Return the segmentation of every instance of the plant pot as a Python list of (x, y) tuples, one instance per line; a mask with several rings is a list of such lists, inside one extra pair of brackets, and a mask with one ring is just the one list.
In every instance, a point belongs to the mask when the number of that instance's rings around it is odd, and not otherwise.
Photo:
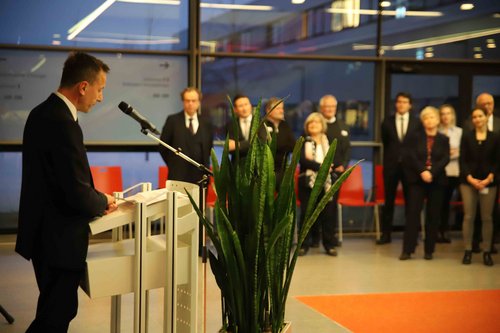
[[(292, 333), (292, 327), (291, 322), (285, 322), (282, 331), (278, 333)], [(221, 329), (219, 332), (220, 333), (231, 333), (230, 331), (226, 331)], [(270, 331), (266, 331), (262, 333), (273, 333)]]

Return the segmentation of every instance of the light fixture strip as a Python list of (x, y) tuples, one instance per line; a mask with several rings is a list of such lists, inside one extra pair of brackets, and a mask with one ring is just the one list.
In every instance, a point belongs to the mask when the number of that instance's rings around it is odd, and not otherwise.
[(71, 28), (68, 30), (68, 34), (69, 34), (67, 38), (68, 40), (72, 40), (82, 31), (96, 19), (116, 1), (117, 0), (106, 0), (105, 2), (87, 16), (83, 19), (81, 20)]
[(203, 3), (203, 2), (199, 4), (201, 8), (221, 9), (236, 10), (242, 10), (263, 11), (270, 11), (274, 8), (272, 6), (262, 5), (245, 5), (229, 4), (207, 3)]
[[(326, 11), (333, 14), (347, 14), (370, 15), (378, 15), (378, 10), (366, 9), (353, 9), (331, 8), (327, 8)], [(443, 16), (443, 12), (433, 11), (406, 11), (404, 16), (411, 16), (432, 17), (436, 17)], [(382, 10), (380, 14), (387, 16), (395, 16), (397, 11), (393, 10)]]

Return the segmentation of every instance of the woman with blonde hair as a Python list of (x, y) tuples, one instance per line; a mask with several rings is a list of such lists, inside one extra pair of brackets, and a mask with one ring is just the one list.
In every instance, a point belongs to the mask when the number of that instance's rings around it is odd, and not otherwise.
[[(299, 198), (301, 202), (301, 211), (300, 228), (304, 224), (305, 212), (314, 183), (321, 164), (328, 151), (329, 147), (328, 139), (325, 133), (327, 128), (326, 121), (320, 113), (313, 112), (305, 119), (304, 128), (306, 139), (301, 152), (300, 163), (299, 190)], [(334, 201), (330, 201), (318, 218), (316, 225), (321, 228), (322, 234), (323, 245), (327, 255), (336, 256), (337, 252), (335, 248), (336, 241), (335, 240), (335, 206)], [(298, 255), (305, 255), (308, 251), (311, 244), (311, 230), (303, 243)], [(332, 180), (329, 176), (324, 185), (324, 191), (328, 191), (332, 184)]]
[(427, 198), (425, 224), (424, 259), (432, 260), (437, 236), (437, 231), (446, 181), (445, 167), (449, 161), (450, 147), (448, 137), (438, 132), (439, 118), (439, 111), (434, 107), (428, 106), (421, 111), (420, 116), (424, 130), (412, 133), (405, 143), (403, 159), (404, 173), (408, 184), (407, 201), (405, 208), (406, 223), (405, 227), (402, 253), (399, 260), (409, 260), (416, 249), (419, 230), (421, 213), (425, 199)]
[(456, 115), (455, 110), (451, 104), (444, 104), (439, 108), (440, 118), (439, 132), (445, 135), (449, 138), (450, 148), (450, 161), (445, 168), (448, 184), (446, 185), (441, 213), (441, 219), (439, 227), (439, 234), (437, 240), (438, 243), (450, 243), (451, 239), (449, 235), (449, 230), (450, 202), (453, 195), (459, 184), (459, 170), (460, 143), (462, 135), (462, 128), (456, 126)]

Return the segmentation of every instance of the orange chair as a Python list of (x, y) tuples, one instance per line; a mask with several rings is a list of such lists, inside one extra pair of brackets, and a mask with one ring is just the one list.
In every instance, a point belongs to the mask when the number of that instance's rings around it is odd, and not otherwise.
[(373, 207), (374, 212), (376, 240), (380, 239), (380, 230), (378, 206), (377, 202), (367, 201), (365, 199), (363, 181), (362, 170), (361, 166), (355, 167), (350, 175), (342, 185), (339, 191), (338, 202), (338, 225), (339, 243), (342, 243), (343, 237), (342, 208), (343, 206), (352, 207)]
[(113, 194), (113, 192), (119, 192), (123, 191), (122, 172), (121, 166), (90, 166), (95, 188), (101, 192), (109, 194)]
[(169, 174), (168, 166), (161, 166), (159, 167), (158, 178), (158, 189), (165, 188), (165, 184), (168, 179), (168, 172)]

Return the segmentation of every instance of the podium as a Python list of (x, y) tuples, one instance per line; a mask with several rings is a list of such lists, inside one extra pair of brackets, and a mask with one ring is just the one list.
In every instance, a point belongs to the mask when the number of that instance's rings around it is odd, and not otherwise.
[[(134, 293), (134, 333), (148, 332), (148, 298), (149, 290), (160, 288), (164, 288), (163, 332), (168, 333), (184, 332), (193, 333), (197, 330), (198, 242), (198, 217), (185, 192), (186, 189), (198, 203), (199, 201), (199, 187), (191, 183), (168, 181), (166, 188), (152, 191), (150, 183), (138, 184), (122, 192), (116, 192), (115, 196), (123, 200), (118, 199), (118, 210), (99, 218), (90, 223), (91, 233), (95, 235), (112, 229), (112, 241), (89, 246), (85, 276), (81, 284), (82, 288), (90, 298), (111, 296), (111, 333), (119, 333), (121, 329), (121, 295)], [(151, 223), (158, 220), (165, 224), (165, 233), (153, 235), (151, 231)], [(125, 225), (131, 225), (133, 229), (133, 237), (124, 240), (122, 229)], [(137, 194), (125, 197), (133, 190), (140, 190)]]

